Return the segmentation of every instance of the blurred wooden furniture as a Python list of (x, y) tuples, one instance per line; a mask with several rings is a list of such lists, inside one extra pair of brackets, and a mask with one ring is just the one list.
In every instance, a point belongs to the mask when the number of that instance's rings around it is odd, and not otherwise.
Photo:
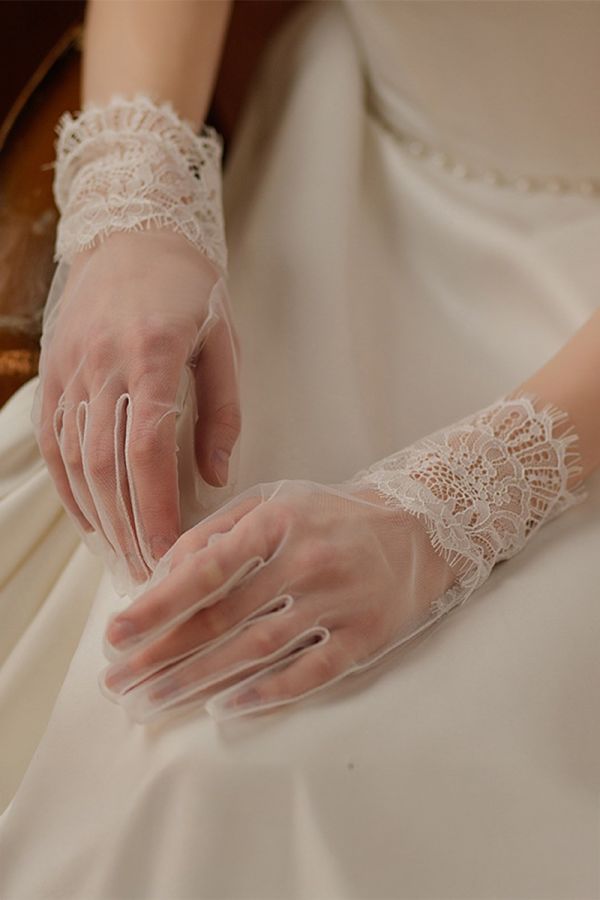
[[(5, 78), (0, 98), (0, 406), (24, 383), (37, 373), (42, 312), (54, 268), (53, 253), (57, 215), (52, 193), (55, 126), (62, 111), (79, 109), (80, 50), (82, 2), (16, 0), (12, 3), (0, 3), (0, 51), (13, 76)], [(235, 0), (213, 99), (207, 120), (219, 130), (225, 141), (224, 161), (242, 106), (265, 44), (290, 13), (305, 0)], [(28, 33), (28, 25), (41, 33)], [(24, 60), (27, 49), (34, 58)], [(22, 88), (17, 85), (20, 78), (25, 78)], [(48, 46), (49, 35), (54, 43)]]
[(78, 74), (79, 54), (76, 44), (78, 31), (71, 28), (37, 69), (17, 98), (0, 128), (0, 404), (37, 371), (41, 314), (53, 270), (53, 249), (57, 214), (52, 197), (52, 171), (49, 165), (53, 159), (56, 121), (63, 110), (76, 108), (78, 100)]

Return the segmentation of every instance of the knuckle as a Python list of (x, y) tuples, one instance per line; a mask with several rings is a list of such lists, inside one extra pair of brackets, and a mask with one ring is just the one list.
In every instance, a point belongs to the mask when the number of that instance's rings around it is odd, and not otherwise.
[(89, 339), (86, 352), (90, 368), (95, 372), (99, 371), (103, 371), (115, 365), (117, 358), (114, 339), (106, 334), (97, 334)]
[(311, 538), (304, 541), (299, 551), (299, 565), (302, 571), (313, 571), (317, 572), (325, 570), (329, 571), (336, 565), (337, 555), (331, 544), (319, 538)]
[(173, 566), (177, 566), (188, 557), (196, 552), (198, 541), (194, 534), (193, 529), (180, 536), (173, 547), (172, 554), (172, 562)]
[(174, 615), (173, 604), (168, 598), (162, 597), (155, 597), (149, 602), (140, 615), (136, 623), (141, 633), (146, 634), (152, 632), (156, 628), (168, 622)]
[(187, 346), (185, 337), (180, 328), (159, 320), (143, 323), (131, 341), (128, 368), (128, 378), (131, 388), (134, 392), (147, 380), (152, 380), (154, 385), (164, 388), (163, 381), (166, 377), (167, 383), (171, 383), (173, 372), (182, 368), (185, 362)]
[(312, 660), (312, 668), (315, 678), (321, 683), (329, 681), (337, 674), (335, 661), (331, 654), (323, 653), (321, 654), (314, 654), (314, 658)]
[(227, 616), (221, 604), (218, 603), (202, 611), (203, 642), (209, 641), (225, 633), (232, 623), (230, 621), (231, 615)]
[(365, 634), (374, 635), (378, 634), (385, 619), (382, 608), (377, 604), (372, 602), (366, 604), (361, 611), (359, 619), (360, 625), (360, 633)]
[(285, 642), (281, 628), (263, 625), (256, 628), (255, 632), (252, 636), (251, 647), (253, 657), (258, 658), (262, 658), (270, 655), (281, 647)]
[(270, 544), (275, 543), (287, 534), (293, 528), (297, 521), (298, 517), (296, 509), (291, 505), (283, 503), (278, 503), (268, 502), (264, 507), (266, 518), (265, 526), (268, 540)]
[(147, 428), (137, 430), (132, 433), (128, 449), (128, 455), (134, 465), (143, 466), (151, 463), (156, 460), (160, 447), (160, 440), (156, 433)]
[(113, 454), (99, 448), (89, 458), (88, 466), (91, 478), (96, 482), (104, 481), (111, 476), (114, 470), (114, 459)]
[(40, 429), (37, 440), (41, 455), (46, 459), (56, 459), (58, 455), (58, 449), (55, 436), (51, 427), (46, 425)]
[(136, 333), (133, 350), (134, 356), (152, 366), (157, 358), (161, 359), (170, 354), (181, 344), (181, 330), (171, 323), (167, 323), (160, 317), (150, 317), (139, 326)]
[(62, 459), (65, 466), (68, 471), (73, 472), (80, 473), (83, 469), (81, 454), (78, 442), (71, 440), (65, 440), (62, 445), (61, 452)]
[(241, 412), (240, 405), (236, 402), (232, 402), (223, 405), (215, 411), (213, 419), (215, 423), (219, 428), (230, 432), (232, 437), (237, 437), (241, 429)]

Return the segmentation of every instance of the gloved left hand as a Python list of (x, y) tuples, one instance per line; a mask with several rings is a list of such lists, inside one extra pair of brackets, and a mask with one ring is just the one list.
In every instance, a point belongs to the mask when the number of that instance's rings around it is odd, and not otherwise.
[[(119, 699), (135, 719), (143, 722), (172, 705), (206, 699), (208, 690), (244, 678), (233, 697), (221, 694), (212, 700), (210, 711), (219, 719), (241, 709), (279, 705), (301, 697), (351, 672), (367, 667), (411, 635), (430, 617), (429, 605), (454, 580), (453, 572), (433, 549), (423, 524), (405, 511), (390, 509), (372, 489), (349, 485), (332, 487), (304, 481), (285, 481), (253, 487), (183, 535), (159, 565), (154, 577), (171, 570), (108, 626), (107, 655), (122, 657), (103, 674), (102, 688), (113, 699)], [(256, 693), (244, 700), (240, 694), (251, 684)]]
[(585, 498), (577, 439), (566, 413), (529, 395), (505, 398), (371, 466), (347, 482), (329, 487), (307, 481), (282, 481), (249, 489), (181, 537), (157, 569), (149, 589), (108, 624), (104, 652), (116, 661), (101, 674), (101, 687), (110, 698), (122, 703), (136, 720), (144, 721), (169, 708), (205, 702), (209, 713), (220, 719), (287, 704), (374, 663), (461, 604), (484, 582), (495, 564), (514, 555), (544, 523)]

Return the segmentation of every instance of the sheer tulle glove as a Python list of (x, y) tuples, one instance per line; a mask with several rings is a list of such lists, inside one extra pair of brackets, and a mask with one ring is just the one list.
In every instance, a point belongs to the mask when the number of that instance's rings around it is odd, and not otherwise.
[(166, 711), (203, 703), (218, 720), (287, 704), (368, 667), (463, 603), (486, 579), (495, 563), (515, 555), (542, 524), (586, 497), (580, 484), (577, 439), (560, 410), (538, 404), (534, 397), (503, 398), (478, 413), (436, 433), (356, 474), (349, 482), (328, 487), (305, 481), (284, 481), (252, 487), (181, 537), (157, 569), (148, 591), (110, 621), (105, 637), (105, 651), (112, 664), (101, 673), (99, 684), (108, 697), (121, 703), (137, 721), (147, 721)]
[(61, 497), (88, 544), (106, 557), (119, 591), (134, 595), (181, 532), (223, 503), (222, 486), (234, 483), (228, 462), (239, 434), (238, 343), (232, 322), (226, 279), (226, 255), (221, 204), (220, 137), (206, 125), (199, 136), (166, 103), (159, 107), (145, 96), (129, 100), (115, 97), (106, 107), (88, 106), (75, 120), (66, 113), (59, 125), (54, 191), (61, 214), (56, 243), (57, 268), (45, 309), (39, 383), (35, 394), (32, 418), (40, 448)]

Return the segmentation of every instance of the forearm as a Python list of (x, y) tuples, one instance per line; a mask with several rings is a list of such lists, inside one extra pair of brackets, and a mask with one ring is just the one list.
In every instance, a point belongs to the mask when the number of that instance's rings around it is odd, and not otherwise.
[(519, 392), (528, 392), (566, 412), (573, 427), (579, 437), (579, 448), (581, 455), (582, 475), (577, 480), (586, 479), (600, 464), (600, 308), (551, 359), (519, 387)]
[(147, 93), (158, 101), (169, 100), (179, 114), (199, 127), (205, 119), (214, 87), (232, 4), (230, 0), (108, 0), (88, 0), (84, 36), (82, 100), (105, 104), (115, 92), (129, 97), (139, 91)]

